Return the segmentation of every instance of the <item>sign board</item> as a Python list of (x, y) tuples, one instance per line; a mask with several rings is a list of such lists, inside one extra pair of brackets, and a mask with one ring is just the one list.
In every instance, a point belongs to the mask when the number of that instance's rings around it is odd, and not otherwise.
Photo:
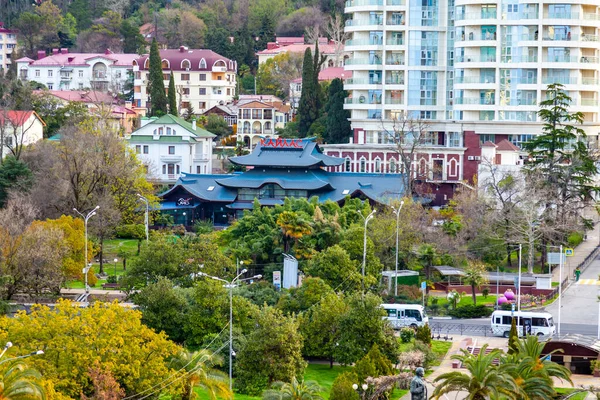
[[(548, 253), (547, 256), (547, 263), (550, 265), (559, 265), (560, 263), (560, 253), (556, 252), (557, 253)], [(566, 257), (564, 253), (563, 256), (562, 263), (565, 264), (566, 262)]]
[(424, 282), (421, 282), (421, 290), (425, 291), (426, 289), (426, 281), (422, 281)]
[(273, 271), (273, 284), (278, 292), (281, 288), (281, 271)]
[(177, 199), (176, 204), (178, 206), (188, 206), (192, 205), (193, 198), (189, 197), (191, 198), (181, 198)]
[(280, 148), (296, 148), (301, 149), (303, 148), (303, 144), (301, 139), (285, 139), (279, 138), (275, 139), (269, 138), (267, 139), (261, 139), (260, 143), (261, 147)]
[(565, 254), (565, 256), (569, 257), (574, 255), (574, 249), (570, 248), (565, 248), (564, 252)]
[(515, 276), (514, 279), (514, 286), (518, 288), (519, 286), (519, 276)]
[(287, 289), (298, 286), (298, 262), (295, 258), (291, 257), (285, 257), (284, 260), (283, 283), (283, 287)]

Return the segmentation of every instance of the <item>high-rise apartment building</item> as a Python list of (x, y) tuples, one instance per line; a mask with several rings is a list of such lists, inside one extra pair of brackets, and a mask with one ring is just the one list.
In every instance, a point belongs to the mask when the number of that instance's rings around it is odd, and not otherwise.
[(0, 67), (5, 73), (11, 65), (12, 59), (12, 55), (17, 45), (17, 31), (9, 29), (4, 28), (3, 24), (4, 23), (0, 22)]
[(354, 133), (353, 144), (323, 146), (328, 154), (348, 157), (350, 170), (369, 172), (400, 172), (397, 168), (390, 170), (390, 161), (397, 158), (390, 143), (395, 121), (407, 115), (414, 119), (426, 120), (432, 139), (423, 146), (415, 163), (425, 160), (427, 170), (444, 170), (444, 178), (436, 181), (447, 181), (451, 170), (456, 173), (456, 180), (472, 181), (481, 155), (480, 144), (489, 141), (497, 144), (506, 139), (517, 147), (541, 131), (542, 124), (538, 115), (539, 105), (546, 97), (546, 86), (552, 83), (562, 83), (572, 100), (571, 111), (584, 113), (585, 120), (584, 129), (589, 136), (596, 137), (600, 134), (599, 104), (600, 94), (600, 2), (592, 0), (348, 0), (345, 11), (350, 16), (345, 29), (352, 37), (347, 41), (345, 50), (353, 54), (344, 67), (352, 72), (352, 78), (346, 80), (345, 87), (350, 94), (345, 107), (351, 111), (351, 122)]

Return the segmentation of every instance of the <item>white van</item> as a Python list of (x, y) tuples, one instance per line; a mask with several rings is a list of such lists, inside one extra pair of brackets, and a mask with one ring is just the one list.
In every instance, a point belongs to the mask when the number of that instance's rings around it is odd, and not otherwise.
[(395, 329), (400, 329), (407, 326), (415, 328), (418, 326), (422, 326), (429, 323), (428, 317), (423, 306), (416, 304), (382, 304), (381, 307), (385, 309), (387, 313), (387, 317), (383, 317), (389, 321), (391, 326)]
[(519, 336), (531, 335), (544, 336), (550, 336), (555, 334), (555, 327), (551, 313), (543, 312), (514, 311), (496, 310), (491, 317), (491, 329), (493, 334), (498, 336), (509, 337), (510, 330), (513, 316), (516, 320), (517, 330)]

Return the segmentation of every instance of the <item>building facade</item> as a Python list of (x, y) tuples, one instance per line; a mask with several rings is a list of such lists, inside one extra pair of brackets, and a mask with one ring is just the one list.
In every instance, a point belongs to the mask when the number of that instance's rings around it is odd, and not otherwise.
[(129, 146), (138, 156), (147, 169), (148, 179), (153, 182), (163, 184), (173, 184), (181, 177), (183, 173), (212, 174), (212, 162), (213, 140), (215, 135), (197, 126), (195, 122), (189, 123), (181, 118), (168, 114), (159, 118), (142, 118), (142, 126), (127, 137)]
[(12, 154), (20, 152), (21, 148), (34, 143), (43, 139), (43, 130), (46, 124), (35, 111), (17, 111), (11, 110), (9, 111), (0, 111), (0, 135), (3, 139), (0, 148), (0, 159)]
[[(259, 65), (280, 54), (287, 53), (295, 53), (303, 56), (307, 48), (310, 48), (314, 55), (315, 48), (315, 44), (304, 44), (304, 37), (293, 38), (280, 38), (275, 42), (271, 42), (267, 43), (267, 49), (257, 52), (258, 61)], [(343, 51), (342, 43), (337, 44), (325, 38), (319, 38), (319, 53), (325, 56), (325, 60), (323, 68), (338, 67), (343, 67), (345, 59), (349, 58), (349, 54)]]
[(132, 80), (133, 61), (140, 56), (133, 54), (115, 54), (108, 50), (104, 53), (69, 53), (68, 49), (53, 49), (51, 55), (46, 55), (45, 51), (38, 51), (37, 60), (33, 60), (27, 57), (21, 58), (16, 61), (19, 80), (28, 81), (33, 81), (43, 84), (50, 90), (78, 90), (89, 89), (101, 91), (108, 91), (119, 94), (125, 90), (127, 82)]
[[(540, 102), (546, 99), (547, 84), (561, 83), (572, 100), (570, 111), (583, 113), (585, 120), (583, 130), (596, 141), (600, 130), (599, 108), (600, 90), (600, 5), (594, 0), (575, 1), (571, 0), (529, 2), (489, 0), (433, 0), (424, 2), (413, 0), (349, 0), (345, 12), (351, 16), (345, 30), (352, 36), (346, 43), (346, 51), (353, 53), (352, 58), (346, 61), (345, 68), (352, 72), (352, 78), (345, 81), (345, 89), (351, 93), (344, 106), (351, 111), (351, 122), (354, 133), (352, 144), (362, 150), (351, 163), (361, 169), (360, 156), (365, 158), (365, 173), (377, 170), (377, 159), (366, 157), (389, 145), (399, 124), (407, 119), (426, 121), (432, 138), (414, 159), (415, 164), (427, 159), (427, 168), (433, 171), (441, 149), (452, 156), (444, 161), (443, 170), (454, 169), (449, 163), (457, 159), (460, 180), (473, 183), (481, 157), (481, 144), (488, 141), (498, 144), (505, 139), (517, 147), (541, 132), (542, 122), (537, 114)], [(344, 151), (344, 144), (326, 148), (325, 152)], [(381, 168), (390, 169), (389, 161)]]
[[(232, 101), (236, 94), (237, 63), (210, 50), (192, 49), (183, 46), (178, 49), (160, 50), (165, 86), (166, 90), (169, 84), (170, 74), (174, 74), (175, 85), (178, 94), (177, 98), (180, 110), (185, 110), (190, 105), (196, 114), (201, 114), (216, 105), (224, 105)], [(149, 109), (151, 105), (148, 90), (149, 56), (145, 55), (133, 61), (134, 79), (134, 107), (142, 111)]]
[(272, 103), (268, 103), (256, 100), (250, 100), (237, 106), (238, 111), (237, 138), (237, 142), (243, 142), (245, 147), (250, 148), (256, 146), (261, 140), (266, 138), (277, 137), (275, 128), (283, 128), (289, 119), (289, 105), (284, 108), (282, 104)]
[(3, 23), (0, 22), (0, 68), (5, 72), (8, 70), (12, 62), (12, 54), (17, 46), (17, 31), (4, 28)]

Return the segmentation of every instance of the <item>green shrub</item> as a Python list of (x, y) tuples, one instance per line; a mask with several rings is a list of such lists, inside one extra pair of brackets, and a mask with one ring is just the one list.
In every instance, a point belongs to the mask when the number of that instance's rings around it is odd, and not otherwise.
[(508, 302), (501, 304), (500, 307), (501, 310), (509, 311), (512, 310), (512, 303), (509, 303)]
[(108, 277), (107, 275), (106, 283), (117, 283), (118, 281), (117, 276), (113, 275), (109, 275)]
[(346, 371), (338, 375), (333, 382), (329, 397), (329, 400), (359, 400), (360, 398), (357, 392), (353, 389), (352, 385), (358, 383), (358, 377), (355, 372), (350, 371)]
[(457, 307), (456, 309), (449, 311), (449, 315), (456, 318), (473, 318), (488, 317), (492, 314), (493, 310), (492, 308), (481, 305), (473, 306), (475, 305), (466, 305), (468, 306)]
[(198, 234), (207, 234), (212, 233), (214, 229), (214, 225), (212, 221), (208, 220), (197, 220), (194, 224), (194, 231)]
[(415, 338), (417, 341), (421, 341), (429, 346), (431, 346), (431, 332), (430, 328), (428, 324), (419, 327), (417, 327), (416, 331)]
[(392, 374), (392, 364), (379, 349), (378, 344), (374, 344), (368, 353), (360, 360), (356, 364), (354, 370), (360, 382), (363, 382), (368, 377), (386, 376)]
[(487, 299), (487, 295), (488, 296), (490, 292), (488, 288), (484, 288), (482, 291), (482, 296), (483, 294), (484, 299)]
[(405, 327), (401, 329), (400, 334), (401, 341), (404, 343), (409, 343), (413, 338), (415, 333), (413, 329), (408, 327)]
[(567, 241), (570, 247), (575, 247), (582, 243), (584, 235), (582, 233), (578, 232), (573, 232), (568, 236)]
[(123, 224), (125, 225), (120, 225), (115, 228), (115, 235), (117, 238), (130, 239), (141, 239), (145, 238), (145, 225), (141, 224)]
[(437, 361), (437, 357), (434, 351), (430, 347), (429, 345), (418, 340), (415, 340), (411, 350), (423, 353), (424, 357), (423, 358), (423, 363), (422, 367), (426, 370), (430, 368), (433, 363)]

